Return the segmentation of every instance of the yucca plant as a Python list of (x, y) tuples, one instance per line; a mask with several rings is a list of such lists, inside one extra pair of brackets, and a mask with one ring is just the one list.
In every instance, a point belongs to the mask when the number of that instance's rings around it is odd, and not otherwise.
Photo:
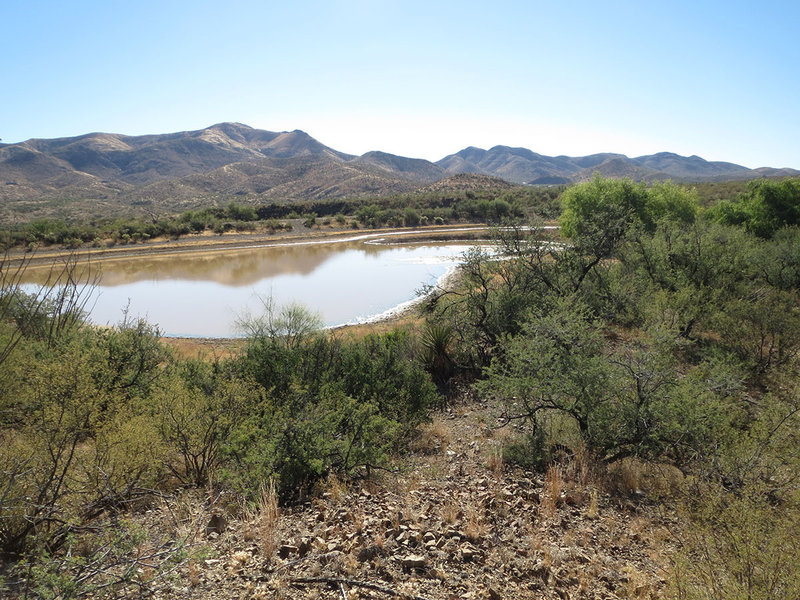
[(455, 364), (450, 356), (449, 351), (453, 338), (453, 330), (451, 326), (441, 323), (427, 322), (423, 330), (421, 342), (424, 350), (423, 358), (426, 370), (430, 373), (434, 382), (440, 389), (445, 386), (455, 371)]

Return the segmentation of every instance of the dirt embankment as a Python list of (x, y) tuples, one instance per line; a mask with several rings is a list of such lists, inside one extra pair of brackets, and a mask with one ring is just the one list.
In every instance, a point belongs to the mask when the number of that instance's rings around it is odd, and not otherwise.
[(69, 257), (92, 260), (103, 260), (165, 254), (231, 250), (273, 244), (294, 244), (319, 243), (387, 237), (393, 241), (422, 241), (477, 240), (486, 238), (488, 227), (480, 224), (469, 224), (450, 226), (433, 226), (422, 229), (397, 228), (371, 229), (364, 230), (332, 226), (317, 227), (306, 229), (301, 224), (288, 231), (245, 233), (231, 232), (220, 234), (209, 232), (177, 238), (159, 238), (134, 244), (108, 244), (98, 247), (83, 247), (76, 249), (68, 249), (61, 247), (45, 247), (29, 252), (18, 249), (8, 252), (7, 259), (11, 265), (25, 261), (32, 265), (43, 265)]

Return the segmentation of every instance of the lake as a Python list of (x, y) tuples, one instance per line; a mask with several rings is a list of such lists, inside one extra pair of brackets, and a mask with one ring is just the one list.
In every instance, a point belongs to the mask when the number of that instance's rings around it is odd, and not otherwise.
[(101, 279), (87, 305), (91, 322), (100, 325), (113, 325), (121, 321), (126, 309), (129, 317), (141, 317), (158, 326), (164, 335), (194, 337), (232, 337), (242, 334), (235, 326), (237, 319), (248, 314), (258, 315), (264, 306), (259, 298), (272, 297), (277, 306), (297, 301), (320, 315), (326, 327), (378, 319), (414, 300), (423, 284), (432, 284), (455, 268), (463, 254), (474, 242), (392, 242), (391, 235), (361, 234), (345, 240), (265, 244), (259, 247), (187, 252), (96, 261), (91, 268), (101, 273)]

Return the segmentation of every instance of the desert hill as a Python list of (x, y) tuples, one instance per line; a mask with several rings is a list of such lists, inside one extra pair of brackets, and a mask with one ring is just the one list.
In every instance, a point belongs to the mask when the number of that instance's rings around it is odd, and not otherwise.
[(524, 148), (497, 146), (487, 150), (469, 146), (436, 162), (373, 151), (358, 157), (329, 148), (303, 131), (275, 132), (256, 129), (239, 123), (221, 123), (201, 130), (139, 136), (99, 133), (56, 139), (33, 139), (14, 144), (0, 144), (0, 201), (5, 201), (7, 210), (28, 211), (32, 204), (56, 204), (68, 209), (72, 204), (91, 201), (124, 207), (144, 203), (170, 208), (205, 202), (219, 197), (242, 196), (269, 199), (303, 200), (403, 193), (430, 186), (453, 175), (468, 174), (480, 175), (492, 179), (470, 180), (469, 185), (498, 185), (498, 178), (516, 184), (553, 185), (584, 181), (597, 172), (608, 177), (626, 177), (647, 181), (670, 179), (685, 182), (696, 182), (797, 175), (800, 171), (767, 167), (752, 169), (726, 162), (709, 162), (697, 156), (685, 157), (666, 152), (632, 158), (620, 154), (604, 153), (581, 157), (545, 156)]
[(450, 174), (466, 172), (497, 176), (512, 182), (522, 184), (564, 184), (587, 180), (595, 171), (606, 177), (627, 177), (637, 180), (650, 181), (670, 179), (683, 182), (696, 182), (746, 179), (764, 176), (786, 176), (800, 173), (793, 169), (777, 169), (771, 168), (751, 169), (731, 163), (707, 161), (698, 156), (685, 157), (669, 152), (631, 158), (621, 154), (603, 153), (580, 157), (557, 156), (553, 157), (541, 155), (524, 148), (514, 148), (506, 146), (496, 146), (488, 150), (470, 147), (436, 162)]
[(256, 195), (263, 199), (319, 199), (392, 194), (412, 191), (418, 187), (418, 183), (366, 162), (345, 161), (334, 155), (323, 154), (284, 158), (263, 158), (257, 161), (231, 163), (211, 171), (153, 183), (133, 190), (127, 195), (133, 200), (141, 201), (168, 197), (174, 200), (187, 200), (205, 196), (249, 196)]

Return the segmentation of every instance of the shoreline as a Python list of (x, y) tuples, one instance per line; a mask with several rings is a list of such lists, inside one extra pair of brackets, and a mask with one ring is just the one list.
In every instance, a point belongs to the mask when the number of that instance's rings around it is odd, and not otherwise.
[[(323, 327), (321, 330), (335, 335), (342, 334), (354, 337), (361, 337), (374, 333), (379, 333), (397, 327), (410, 326), (420, 319), (416, 310), (419, 305), (424, 302), (427, 296), (417, 296), (385, 311), (363, 321)], [(247, 337), (160, 336), (161, 341), (186, 355), (195, 355), (209, 349), (215, 355), (219, 350), (225, 354), (231, 354), (240, 349), (247, 342)], [(458, 275), (458, 266), (452, 266), (435, 281), (434, 288), (441, 288)]]
[[(134, 244), (97, 247), (85, 247), (74, 249), (45, 247), (30, 251), (18, 248), (8, 249), (3, 260), (10, 267), (24, 266), (34, 268), (51, 265), (55, 262), (70, 259), (97, 261), (134, 258), (142, 256), (157, 256), (181, 253), (198, 253), (214, 251), (232, 251), (251, 248), (291, 245), (320, 244), (375, 239), (374, 243), (381, 243), (381, 237), (393, 238), (393, 242), (411, 241), (430, 242), (456, 240), (481, 240), (474, 234), (488, 232), (494, 227), (483, 223), (465, 223), (408, 228), (356, 229), (330, 226), (302, 231), (295, 229), (289, 231), (246, 233), (241, 232), (218, 234), (210, 232), (189, 235), (176, 239), (158, 239)], [(557, 230), (559, 225), (549, 222), (541, 227), (545, 230)]]
[[(333, 243), (362, 240), (366, 243), (385, 244), (406, 242), (481, 241), (492, 227), (479, 223), (464, 224), (428, 226), (421, 228), (399, 228), (361, 229), (341, 228), (313, 229), (299, 233), (295, 231), (215, 234), (207, 233), (175, 240), (158, 240), (132, 245), (72, 250), (62, 248), (40, 250), (30, 253), (20, 250), (10, 252), (5, 256), (6, 265), (12, 268), (38, 269), (51, 268), (60, 261), (75, 259), (79, 261), (100, 262), (190, 253), (223, 252), (250, 248)], [(416, 307), (425, 300), (424, 296), (410, 299), (361, 322), (347, 323), (326, 327), (331, 332), (359, 336), (399, 326), (408, 325), (419, 319), (415, 316)], [(245, 337), (160, 336), (163, 342), (181, 352), (194, 354), (204, 351), (229, 353), (240, 347), (246, 341)], [(441, 287), (457, 273), (457, 267), (452, 267), (439, 277), (433, 286)], [(554, 225), (548, 224), (545, 229), (557, 229)]]
[(487, 231), (491, 228), (485, 224), (472, 223), (460, 225), (439, 225), (422, 228), (401, 228), (359, 229), (337, 228), (310, 230), (300, 233), (294, 230), (288, 232), (230, 233), (220, 234), (206, 233), (174, 240), (157, 240), (128, 245), (119, 245), (98, 248), (58, 249), (41, 248), (30, 252), (19, 249), (8, 250), (5, 259), (9, 266), (25, 265), (32, 268), (50, 266), (55, 262), (72, 258), (91, 261), (103, 261), (141, 257), (216, 251), (232, 251), (249, 248), (334, 243), (374, 239), (377, 244), (382, 237), (390, 237), (398, 241), (441, 241), (461, 239), (466, 240), (476, 239), (474, 233)]

